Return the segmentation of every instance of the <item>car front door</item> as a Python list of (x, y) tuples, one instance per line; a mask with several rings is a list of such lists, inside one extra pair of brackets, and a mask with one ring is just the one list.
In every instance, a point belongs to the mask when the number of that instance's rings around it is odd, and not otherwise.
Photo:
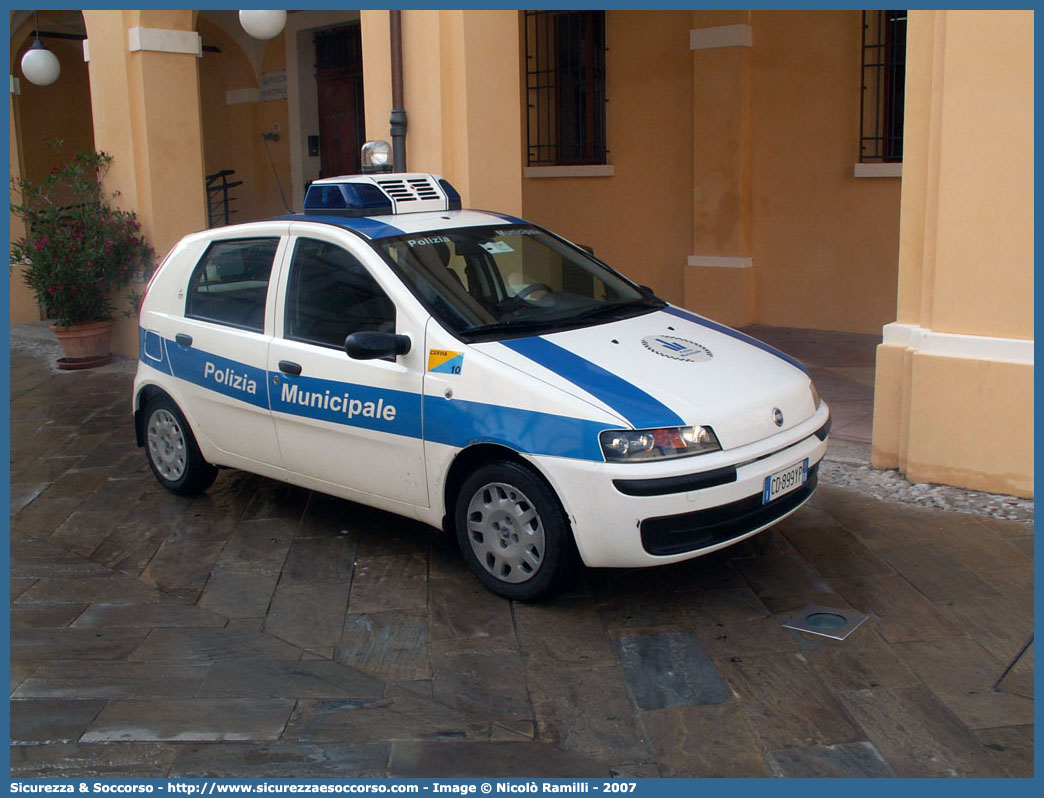
[[(284, 466), (290, 471), (358, 494), (364, 502), (369, 494), (413, 506), (428, 506), (422, 435), (421, 400), (425, 316), (414, 307), (397, 305), (374, 274), (380, 271), (385, 282), (394, 279), (366, 243), (347, 239), (347, 234), (311, 226), (290, 238), (291, 256), (277, 297), (276, 332), (269, 350), (268, 368), (273, 416)], [(412, 347), (407, 354), (387, 359), (355, 360), (344, 352), (345, 337), (354, 332), (397, 333), (409, 337)]]

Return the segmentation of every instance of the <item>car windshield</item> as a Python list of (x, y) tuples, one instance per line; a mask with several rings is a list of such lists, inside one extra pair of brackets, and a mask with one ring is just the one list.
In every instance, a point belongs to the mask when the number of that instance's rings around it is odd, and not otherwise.
[(490, 227), (473, 227), (442, 230), (381, 240), (373, 243), (435, 317), (451, 331), (466, 341), (494, 340), (556, 331), (621, 319), (662, 308), (665, 304), (646, 290), (640, 289), (590, 256), (538, 228), (521, 224)]

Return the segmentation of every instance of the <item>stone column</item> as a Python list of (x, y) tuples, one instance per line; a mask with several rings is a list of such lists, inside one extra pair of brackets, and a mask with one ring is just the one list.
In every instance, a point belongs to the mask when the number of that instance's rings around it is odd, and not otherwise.
[(884, 343), (878, 348), (872, 459), (875, 467), (899, 468), (913, 481), (936, 482), (1023, 496), (1033, 496), (1033, 239), (1033, 140), (1033, 14), (1028, 11), (910, 11), (909, 18), (897, 321), (884, 327)]
[(685, 271), (685, 305), (696, 311), (712, 308), (716, 319), (737, 327), (755, 321), (755, 275), (751, 247), (751, 49), (754, 43), (749, 11), (694, 11), (690, 41), (693, 63), (693, 246)]
[[(84, 53), (89, 62), (95, 147), (115, 156), (105, 182), (120, 193), (119, 206), (136, 212), (159, 260), (184, 235), (206, 227), (203, 152), (198, 70), (201, 42), (195, 30), (195, 12), (189, 11), (83, 11), (88, 37)], [(113, 347), (118, 354), (133, 356), (137, 353), (136, 319), (119, 319)]]

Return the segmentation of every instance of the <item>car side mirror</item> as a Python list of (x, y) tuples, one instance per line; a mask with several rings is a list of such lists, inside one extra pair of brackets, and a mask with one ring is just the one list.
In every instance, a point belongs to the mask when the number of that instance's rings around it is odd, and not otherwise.
[(411, 341), (408, 336), (387, 332), (356, 332), (347, 336), (344, 343), (344, 349), (348, 356), (354, 359), (363, 360), (390, 358), (407, 354), (411, 348)]

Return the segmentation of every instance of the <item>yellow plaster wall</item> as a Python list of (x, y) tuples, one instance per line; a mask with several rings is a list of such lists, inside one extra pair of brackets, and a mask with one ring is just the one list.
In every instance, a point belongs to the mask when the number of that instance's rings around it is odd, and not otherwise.
[(467, 99), (466, 129), (469, 170), (467, 189), (470, 204), (475, 207), (496, 210), (514, 215), (522, 214), (522, 185), (518, 145), (522, 132), (518, 109), (521, 101), (518, 74), (519, 56), (517, 46), (519, 39), (518, 14), (510, 11), (472, 11), (462, 15), (464, 64), (464, 87)]
[[(13, 52), (15, 66), (11, 74), (20, 78), (21, 95), (18, 99), (22, 129), (22, 154), (26, 178), (39, 181), (58, 163), (69, 158), (78, 151), (91, 149), (93, 145), (92, 115), (87, 67), (83, 60), (81, 43), (74, 41), (47, 39), (47, 46), (59, 58), (61, 73), (57, 81), (49, 86), (36, 86), (24, 78), (18, 65), (29, 44), (28, 40)], [(46, 143), (46, 139), (61, 139), (64, 145), (57, 151)]]
[(909, 395), (908, 437), (901, 467), (911, 481), (942, 483), (1025, 497), (1033, 497), (1033, 446), (1034, 416), (1033, 367), (1014, 363), (936, 356), (914, 352), (912, 356)]
[(669, 301), (682, 303), (684, 270), (692, 239), (693, 150), (692, 145), (692, 56), (689, 46), (690, 11), (643, 12), (610, 10), (606, 12), (607, 64), (607, 131), (608, 159), (616, 171), (613, 177), (522, 178), (522, 216), (547, 226), (576, 243), (592, 246), (597, 256)]
[[(244, 182), (230, 192), (237, 200), (231, 205), (237, 212), (230, 217), (234, 224), (285, 213), (274, 174), (266, 152), (262, 133), (272, 131), (274, 125), (279, 124), (281, 138), (268, 144), (284, 191), (289, 196), (290, 167), (287, 100), (226, 104), (227, 92), (242, 89), (259, 89), (259, 79), (250, 62), (236, 41), (217, 25), (201, 18), (198, 28), (206, 43), (220, 47), (221, 53), (204, 52), (200, 65), (200, 94), (202, 115), (205, 174), (212, 174), (224, 169), (233, 169), (237, 173), (228, 180)], [(262, 62), (262, 72), (285, 70), (285, 39), (278, 36), (266, 46)]]
[[(522, 208), (521, 171), (518, 160), (518, 142), (522, 131), (519, 116), (517, 12), (503, 11), (441, 11), (417, 9), (402, 13), (404, 104), (407, 114), (406, 154), (408, 171), (429, 171), (445, 176), (460, 192), (464, 206), (520, 213)], [(388, 122), (391, 110), (390, 55), (388, 11), (365, 11), (361, 13), (364, 61), (364, 86), (367, 138), (390, 141)]]
[[(523, 181), (523, 214), (593, 248), (603, 258), (668, 299), (733, 324), (757, 323), (874, 333), (895, 317), (900, 179), (862, 179), (852, 176), (858, 153), (861, 17), (858, 11), (824, 12), (666, 12), (608, 11), (607, 16), (608, 147), (613, 178), (528, 178)], [(689, 28), (751, 23), (754, 46), (690, 51)], [(753, 257), (753, 270), (687, 267), (687, 256)]]
[(931, 328), (935, 331), (1027, 339), (1033, 339), (1034, 167), (1034, 61), (1033, 12), (999, 12), (949, 11), (936, 13), (943, 22), (941, 79), (934, 84), (942, 124), (938, 128), (940, 159), (936, 191), (937, 225)]
[(752, 218), (754, 267), (757, 285), (757, 321), (762, 324), (879, 334), (882, 325), (895, 320), (899, 223), (900, 179), (853, 177), (858, 155), (860, 89), (861, 15), (859, 11), (816, 11), (752, 11), (753, 41), (752, 56)]
[(956, 333), (953, 356), (921, 352), (915, 338), (910, 346), (888, 343), (878, 347), (872, 461), (876, 467), (899, 467), (911, 480), (937, 482), (1024, 496), (1033, 496), (1033, 364), (1005, 360), (1003, 350), (988, 347), (982, 355), (973, 350), (977, 335), (1028, 341), (1033, 339), (1033, 48), (1031, 12), (983, 11), (911, 11), (908, 26), (907, 96), (901, 226), (903, 232), (897, 312), (899, 322), (934, 333)]
[[(9, 295), (10, 323), (15, 324), (38, 321), (41, 314), (32, 292), (24, 282), (24, 267), (12, 265), (9, 277)], [(10, 172), (12, 179), (17, 180), (22, 173), (20, 150), (20, 133), (19, 110), (15, 95), (11, 93), (9, 104), (10, 138)], [(12, 241), (25, 235), (25, 227), (20, 218), (11, 213), (10, 218), (10, 237)]]
[[(291, 140), (289, 134), (289, 99), (261, 102), (259, 109), (259, 127), (254, 136), (255, 175), (260, 196), (255, 200), (258, 218), (286, 213), (279, 191), (281, 185), (287, 202), (292, 208), (291, 165)], [(284, 37), (277, 37), (270, 41), (265, 49), (261, 64), (262, 73), (286, 70), (286, 43)], [(280, 140), (269, 142), (271, 163), (259, 133), (273, 130), (276, 124), (280, 129)]]
[(904, 131), (904, 156), (901, 195), (901, 226), (896, 321), (903, 323), (919, 323), (922, 312), (922, 289), (925, 281), (924, 270), (926, 261), (934, 260), (927, 255), (934, 247), (934, 224), (930, 236), (925, 221), (930, 200), (934, 216), (934, 195), (930, 198), (927, 191), (930, 169), (937, 170), (937, 159), (930, 167), (929, 148), (933, 102), (938, 102), (933, 96), (932, 86), (935, 81), (934, 16), (929, 14), (908, 14), (907, 37)]
[[(47, 39), (46, 44), (59, 60), (62, 72), (54, 84), (44, 87), (31, 84), (21, 73), (20, 60), (32, 42), (32, 18), (12, 33), (11, 74), (20, 79), (21, 95), (11, 95), (10, 105), (11, 149), (10, 173), (13, 178), (21, 175), (39, 182), (53, 168), (79, 151), (93, 149), (92, 114), (87, 70), (80, 42), (60, 39)], [(24, 282), (21, 267), (14, 267), (10, 274), (10, 293), (9, 310), (11, 323), (24, 323), (40, 320), (40, 310), (32, 293)], [(11, 239), (24, 234), (20, 220), (11, 217)], [(53, 12), (40, 13), (41, 28), (45, 29)], [(47, 143), (47, 139), (63, 141), (61, 147), (57, 149)]]
[(364, 67), (364, 99), (366, 140), (382, 140), (390, 142), (389, 125), (391, 106), (390, 41), (388, 12), (383, 10), (360, 10), (361, 39)]

